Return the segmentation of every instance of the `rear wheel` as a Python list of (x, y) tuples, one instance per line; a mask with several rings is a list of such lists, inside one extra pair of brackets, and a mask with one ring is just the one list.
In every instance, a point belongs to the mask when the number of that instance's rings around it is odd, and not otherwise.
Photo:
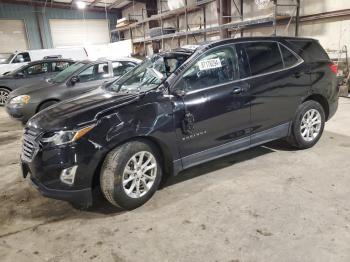
[(0, 106), (4, 106), (8, 98), (10, 92), (11, 91), (5, 88), (0, 88)]
[(150, 143), (138, 141), (132, 141), (118, 147), (109, 153), (106, 157), (101, 170), (100, 181), (101, 189), (105, 197), (111, 204), (127, 209), (133, 209), (142, 205), (150, 199), (157, 189), (161, 180), (162, 172), (159, 159), (160, 157), (157, 150)]
[(311, 100), (305, 102), (300, 106), (294, 119), (292, 125), (291, 135), (288, 137), (287, 141), (294, 146), (300, 149), (304, 149), (309, 148), (313, 146), (317, 143), (321, 136), (323, 132), (325, 123), (325, 114), (323, 108), (318, 102)]
[(39, 112), (57, 103), (57, 101), (48, 101), (43, 103), (39, 106), (38, 111)]

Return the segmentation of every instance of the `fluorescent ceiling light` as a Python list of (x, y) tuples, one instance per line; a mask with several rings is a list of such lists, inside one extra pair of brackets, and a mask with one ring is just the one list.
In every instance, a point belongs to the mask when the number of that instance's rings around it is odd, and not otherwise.
[(78, 9), (85, 9), (86, 5), (86, 3), (82, 1), (77, 1), (76, 4)]

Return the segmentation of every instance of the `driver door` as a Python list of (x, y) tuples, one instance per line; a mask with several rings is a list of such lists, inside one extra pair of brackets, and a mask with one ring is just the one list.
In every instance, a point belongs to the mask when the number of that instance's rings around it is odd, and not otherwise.
[(201, 56), (188, 68), (174, 87), (175, 98), (174, 103), (174, 115), (178, 145), (182, 159), (183, 167), (185, 168), (231, 152), (242, 147), (248, 147), (250, 142), (250, 98), (248, 95), (249, 86), (239, 79), (246, 77), (246, 75), (239, 66), (239, 56), (236, 52), (234, 45), (226, 45), (209, 51)]

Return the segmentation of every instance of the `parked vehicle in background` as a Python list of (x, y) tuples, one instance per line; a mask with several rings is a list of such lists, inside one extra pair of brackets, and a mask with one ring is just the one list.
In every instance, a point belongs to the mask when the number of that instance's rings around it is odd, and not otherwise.
[(108, 60), (86, 61), (77, 62), (56, 75), (56, 76), (46, 81), (41, 81), (25, 87), (17, 89), (10, 93), (6, 105), (6, 109), (10, 116), (25, 123), (28, 119), (38, 112), (46, 108), (63, 100), (81, 95), (94, 89), (101, 85), (103, 83), (119, 77), (126, 73), (138, 64), (141, 60), (130, 58), (125, 58), (112, 61)]
[(72, 60), (66, 59), (45, 59), (32, 62), (17, 69), (6, 75), (0, 76), (0, 106), (3, 106), (7, 100), (9, 93), (14, 90), (25, 86), (34, 84), (40, 81), (54, 76), (68, 67), (74, 63), (76, 63)]
[(70, 48), (43, 49), (33, 50), (29, 50), (21, 52), (16, 52), (12, 54), (4, 61), (0, 62), (0, 75), (6, 74), (30, 62), (40, 60), (47, 58), (60, 58), (76, 60), (83, 60), (88, 58), (87, 54), (84, 48), (80, 47), (72, 47)]
[(69, 100), (36, 114), (25, 127), (21, 159), (24, 178), (28, 175), (41, 193), (46, 196), (89, 206), (92, 202), (92, 188), (100, 186), (105, 197), (111, 204), (127, 209), (133, 209), (145, 203), (156, 191), (164, 172), (175, 175), (182, 170), (210, 160), (259, 145), (277, 139), (286, 138), (289, 143), (300, 149), (310, 148), (320, 139), (326, 122), (335, 114), (338, 104), (338, 91), (336, 76), (336, 68), (318, 42), (312, 39), (281, 37), (246, 38), (230, 39), (204, 44), (196, 49), (179, 49), (154, 55), (119, 79), (81, 98)]

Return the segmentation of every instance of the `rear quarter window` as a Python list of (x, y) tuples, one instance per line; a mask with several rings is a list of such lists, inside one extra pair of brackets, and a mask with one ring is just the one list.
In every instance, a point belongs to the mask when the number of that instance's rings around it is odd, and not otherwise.
[(299, 63), (300, 58), (298, 58), (288, 49), (284, 46), (280, 44), (279, 46), (280, 46), (281, 53), (282, 55), (285, 68), (288, 68), (293, 66)]
[(309, 61), (307, 62), (322, 61), (328, 61), (330, 60), (328, 55), (326, 52), (319, 43), (318, 41), (308, 40), (289, 40), (288, 42), (292, 44), (297, 50), (297, 52), (303, 59)]

